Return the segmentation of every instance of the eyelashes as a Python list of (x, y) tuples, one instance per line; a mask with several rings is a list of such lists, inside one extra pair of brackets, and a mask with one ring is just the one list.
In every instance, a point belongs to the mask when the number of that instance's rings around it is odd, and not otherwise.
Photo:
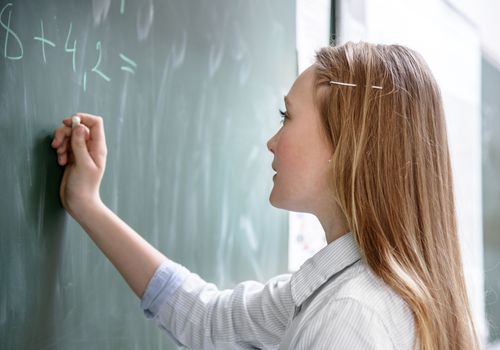
[(286, 111), (281, 111), (283, 110), (279, 109), (279, 113), (281, 117), (281, 124), (284, 124), (286, 120), (287, 118), (288, 120), (288, 115)]

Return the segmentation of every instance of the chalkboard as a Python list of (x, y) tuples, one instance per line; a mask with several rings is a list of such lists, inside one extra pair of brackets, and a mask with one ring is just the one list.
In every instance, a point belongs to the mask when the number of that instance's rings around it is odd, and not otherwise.
[(167, 255), (224, 289), (246, 279), (264, 280), (287, 269), (287, 213), (271, 206), (268, 201), (272, 183), (271, 155), (265, 143), (279, 127), (278, 109), (296, 76), (295, 31), (295, 3), (287, 0), (152, 1), (0, 0), (0, 39), (0, 349), (174, 349), (174, 343), (144, 317), (138, 300), (111, 264), (77, 224), (62, 209), (58, 196), (58, 187), (62, 174), (50, 145), (52, 133), (64, 118), (78, 111), (102, 115), (107, 133), (108, 163), (101, 190), (104, 202), (150, 242)]

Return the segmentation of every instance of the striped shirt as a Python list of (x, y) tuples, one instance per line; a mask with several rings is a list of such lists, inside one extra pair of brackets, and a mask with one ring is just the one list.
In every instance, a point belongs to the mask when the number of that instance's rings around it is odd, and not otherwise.
[(146, 317), (151, 319), (180, 345), (195, 349), (376, 349), (384, 350), (395, 349), (412, 349), (414, 340), (414, 322), (412, 313), (406, 302), (370, 270), (360, 257), (359, 249), (352, 234), (348, 233), (333, 241), (304, 263), (296, 273), (277, 276), (264, 284), (253, 281), (242, 282), (232, 290), (218, 290), (216, 286), (207, 282), (177, 263), (167, 260), (156, 270), (147, 287), (141, 302)]

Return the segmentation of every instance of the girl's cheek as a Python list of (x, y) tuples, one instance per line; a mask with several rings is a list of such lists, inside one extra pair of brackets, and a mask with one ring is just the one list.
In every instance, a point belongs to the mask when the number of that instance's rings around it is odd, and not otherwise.
[(278, 164), (280, 168), (284, 167), (288, 168), (292, 168), (298, 170), (297, 167), (303, 164), (303, 149), (301, 145), (297, 140), (290, 138), (283, 138), (283, 136), (280, 140), (279, 149), (279, 157)]

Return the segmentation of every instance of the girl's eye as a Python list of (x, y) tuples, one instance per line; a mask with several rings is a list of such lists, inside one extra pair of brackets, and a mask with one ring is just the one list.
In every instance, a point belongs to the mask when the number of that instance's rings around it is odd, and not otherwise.
[(279, 112), (282, 118), (281, 120), (281, 124), (284, 124), (286, 120), (287, 118), (288, 120), (288, 116), (286, 112), (287, 111), (282, 111), (280, 108)]

